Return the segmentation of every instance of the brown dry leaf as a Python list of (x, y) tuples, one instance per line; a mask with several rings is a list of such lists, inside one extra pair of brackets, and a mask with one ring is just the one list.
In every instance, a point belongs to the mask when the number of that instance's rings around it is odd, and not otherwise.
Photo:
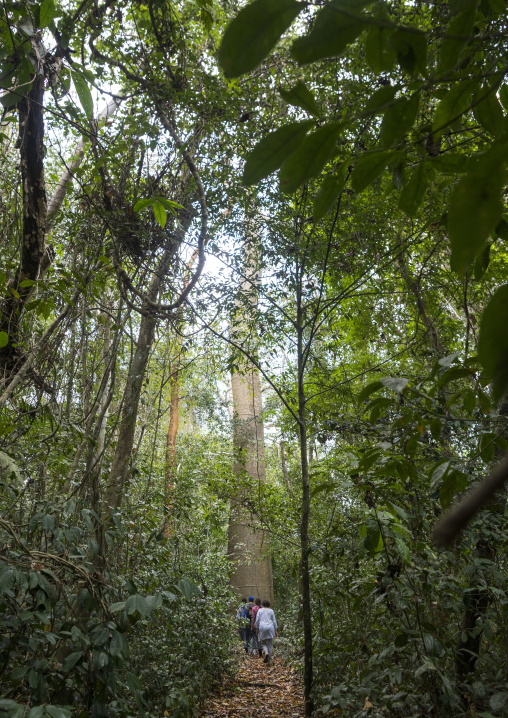
[(221, 685), (202, 707), (200, 714), (201, 718), (220, 718), (226, 714), (229, 718), (283, 718), (284, 716), (294, 718), (304, 718), (304, 705), (301, 685), (297, 674), (277, 659), (268, 667), (259, 658), (242, 656), (239, 662), (238, 671), (234, 678)]
[(373, 704), (369, 701), (369, 697), (367, 696), (362, 710), (365, 711), (374, 708)]

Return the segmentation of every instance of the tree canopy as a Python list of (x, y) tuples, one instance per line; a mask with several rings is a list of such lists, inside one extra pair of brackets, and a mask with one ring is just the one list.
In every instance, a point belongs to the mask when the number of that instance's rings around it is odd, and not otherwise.
[(154, 715), (193, 716), (213, 685), (235, 669), (236, 627), (230, 611), (250, 577), (273, 601), (281, 630), (276, 649), (303, 677), (306, 715), (503, 716), (507, 709), (506, 480), (508, 476), (508, 285), (507, 252), (508, 70), (506, 4), (500, 0), (455, 0), (445, 3), (354, 0), (139, 0), (123, 6), (114, 1), (5, 0), (0, 11), (0, 231), (0, 712), (20, 718)]

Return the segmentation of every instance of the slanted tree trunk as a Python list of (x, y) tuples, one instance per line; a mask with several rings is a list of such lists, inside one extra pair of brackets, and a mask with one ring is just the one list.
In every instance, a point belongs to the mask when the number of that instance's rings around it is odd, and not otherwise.
[[(495, 527), (490, 527), (489, 534), (485, 535), (483, 529), (478, 538), (472, 559), (476, 565), (476, 569), (471, 573), (468, 586), (463, 596), (464, 608), (460, 633), (457, 644), (455, 658), (455, 670), (457, 678), (461, 683), (472, 682), (480, 652), (481, 642), (483, 634), (482, 625), (486, 617), (492, 596), (489, 586), (490, 567), (489, 562), (494, 562), (498, 541), (495, 537)], [(498, 491), (485, 507), (493, 517), (503, 515), (506, 508), (506, 494)], [(508, 437), (508, 431), (506, 427), (506, 421), (508, 417), (508, 395), (505, 395), (500, 404), (498, 414), (501, 421), (501, 434), (506, 441)], [(504, 452), (496, 445), (495, 455), (496, 463), (500, 461)]]
[[(107, 486), (104, 496), (104, 512), (108, 516), (112, 509), (117, 509), (122, 503), (123, 493), (131, 460), (138, 409), (142, 386), (154, 336), (156, 324), (156, 316), (145, 307), (145, 312), (141, 318), (139, 333), (134, 353), (127, 376), (123, 397), (122, 413), (119, 425), (118, 439)], [(153, 302), (157, 301), (162, 282), (167, 273), (171, 259), (177, 247), (173, 246), (164, 252), (157, 268), (152, 277), (147, 294), (148, 298)]]
[[(231, 585), (238, 594), (246, 597), (250, 595), (273, 602), (273, 578), (268, 534), (257, 527), (257, 518), (247, 508), (250, 501), (255, 502), (266, 480), (264, 434), (262, 415), (261, 383), (259, 373), (248, 360), (244, 359), (239, 369), (232, 374), (232, 391), (234, 415), (233, 424), (234, 428), (233, 441), (236, 458), (233, 469), (235, 475), (238, 479), (238, 490), (231, 502), (228, 536), (228, 555), (232, 565)], [(246, 325), (251, 304), (253, 310), (257, 305), (257, 284), (259, 277), (256, 264), (255, 231), (245, 247), (244, 279), (241, 289), (250, 295), (249, 301), (238, 309), (234, 334), (237, 341), (245, 339), (247, 334)]]

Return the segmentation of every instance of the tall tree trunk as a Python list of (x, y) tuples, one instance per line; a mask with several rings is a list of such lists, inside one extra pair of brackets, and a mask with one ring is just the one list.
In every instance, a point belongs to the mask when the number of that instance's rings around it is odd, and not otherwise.
[[(157, 321), (156, 317), (146, 304), (141, 318), (139, 332), (135, 350), (128, 373), (123, 398), (122, 413), (119, 425), (118, 439), (103, 503), (106, 516), (110, 513), (111, 508), (116, 509), (122, 504), (123, 492), (129, 470), (142, 385), (154, 336)], [(186, 212), (176, 239), (164, 252), (151, 279), (147, 293), (148, 302), (156, 302), (161, 288), (172, 260), (186, 233), (192, 221), (192, 212)]]
[[(134, 353), (127, 376), (123, 397), (122, 413), (119, 425), (118, 439), (107, 486), (104, 496), (104, 512), (108, 515), (112, 508), (116, 509), (121, 505), (132, 453), (136, 423), (142, 386), (156, 327), (156, 317), (145, 308), (145, 312), (141, 318), (139, 333)], [(174, 248), (165, 251), (157, 269), (153, 274), (147, 294), (150, 301), (156, 301), (159, 293), (163, 278), (166, 276), (170, 261), (174, 253)]]
[(312, 690), (313, 684), (313, 647), (311, 601), (309, 562), (310, 545), (309, 536), (310, 504), (309, 469), (306, 406), (304, 378), (305, 371), (304, 340), (304, 318), (302, 308), (301, 278), (297, 276), (297, 319), (296, 323), (297, 333), (298, 396), (298, 416), (302, 489), (300, 535), (301, 554), (300, 577), (299, 584), (304, 633), (304, 684), (305, 714), (307, 718), (311, 717), (313, 710)]
[(32, 88), (18, 105), (19, 115), (20, 161), (22, 181), (23, 209), (23, 217), (20, 262), (13, 281), (8, 285), (8, 294), (3, 303), (0, 324), (0, 331), (5, 331), (9, 337), (9, 343), (0, 350), (0, 358), (8, 362), (14, 351), (12, 345), (17, 342), (19, 316), (30, 292), (30, 287), (19, 285), (25, 280), (35, 281), (39, 275), (40, 266), (44, 251), (44, 244), (47, 210), (44, 168), (44, 122), (43, 118), (44, 76), (37, 75)]
[[(245, 359), (242, 364), (232, 375), (232, 392), (234, 413), (233, 426), (233, 441), (236, 458), (233, 470), (238, 479), (239, 488), (231, 503), (228, 536), (228, 555), (232, 565), (231, 585), (238, 594), (246, 597), (250, 595), (273, 601), (273, 578), (268, 534), (256, 527), (257, 520), (253, 513), (246, 512), (246, 505), (258, 496), (266, 479), (264, 433), (262, 414), (261, 386), (259, 373), (249, 361)], [(238, 309), (234, 332), (237, 339), (244, 340), (247, 334), (246, 326), (250, 307), (257, 307), (257, 283), (259, 279), (256, 257), (257, 253), (257, 239), (255, 229), (245, 243), (244, 279), (240, 289), (248, 293), (249, 301)]]

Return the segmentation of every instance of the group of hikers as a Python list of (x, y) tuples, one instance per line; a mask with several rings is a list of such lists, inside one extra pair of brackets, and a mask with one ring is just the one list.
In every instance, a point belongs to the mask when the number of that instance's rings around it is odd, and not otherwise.
[(244, 597), (238, 608), (236, 617), (241, 637), (246, 654), (262, 657), (265, 663), (270, 664), (273, 651), (273, 638), (277, 636), (277, 624), (274, 612), (271, 608), (268, 600), (261, 601), (261, 599), (250, 596), (248, 600)]

